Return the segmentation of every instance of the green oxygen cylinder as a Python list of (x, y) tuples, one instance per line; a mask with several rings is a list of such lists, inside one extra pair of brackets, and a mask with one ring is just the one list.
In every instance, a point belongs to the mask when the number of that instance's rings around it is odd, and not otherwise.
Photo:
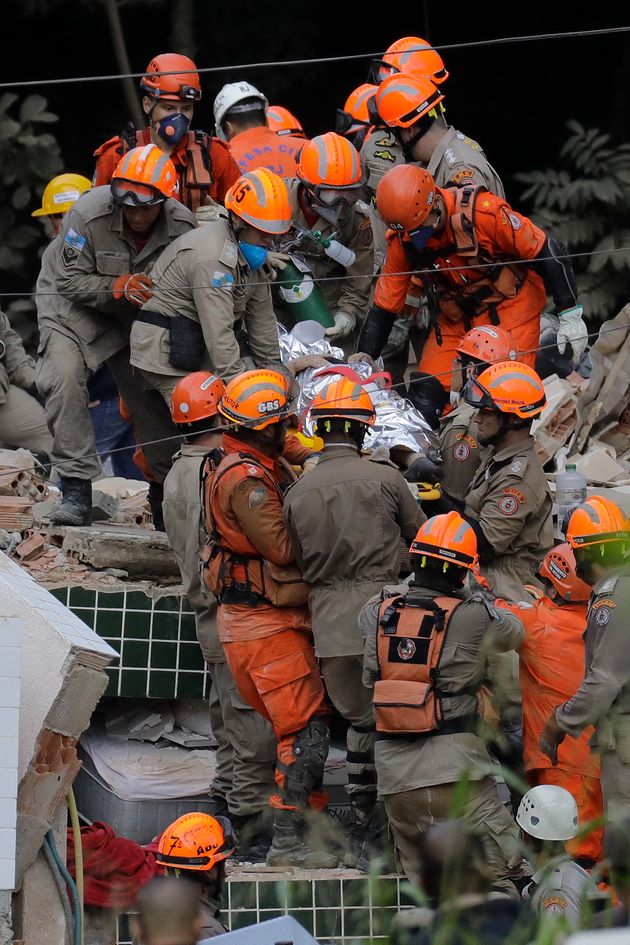
[(285, 268), (279, 272), (277, 283), (282, 304), (288, 314), (296, 323), (311, 320), (316, 321), (326, 328), (334, 327), (334, 320), (316, 284), (308, 266), (304, 260), (298, 256), (291, 254)]

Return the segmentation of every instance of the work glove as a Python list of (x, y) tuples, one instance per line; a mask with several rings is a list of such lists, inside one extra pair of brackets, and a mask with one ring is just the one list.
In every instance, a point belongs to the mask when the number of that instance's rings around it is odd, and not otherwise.
[(320, 454), (314, 453), (305, 460), (303, 464), (303, 474), (306, 474), (310, 472), (315, 469), (319, 462)]
[(329, 338), (338, 339), (342, 339), (350, 335), (355, 325), (355, 318), (344, 312), (340, 311), (334, 314), (334, 325), (325, 330), (325, 336)]
[(417, 456), (410, 464), (404, 473), (405, 480), (409, 482), (436, 483), (440, 481), (443, 473), (443, 467), (425, 456)]
[(567, 735), (560, 728), (556, 720), (555, 710), (548, 719), (541, 735), (539, 744), (542, 751), (550, 758), (551, 762), (555, 768), (558, 764), (558, 747)]
[(288, 254), (280, 252), (268, 251), (266, 262), (266, 264), (271, 270), (271, 279), (276, 280), (284, 269), (285, 269), (290, 261), (290, 257)]
[(293, 377), (299, 373), (310, 368), (315, 369), (330, 367), (331, 362), (321, 355), (313, 354), (298, 357), (291, 359), (285, 366)]
[(213, 222), (221, 218), (225, 219), (226, 215), (226, 211), (224, 207), (212, 202), (208, 204), (200, 206), (195, 210), (195, 215), (199, 223), (206, 223)]
[(119, 300), (124, 299), (140, 308), (144, 304), (149, 301), (153, 294), (153, 283), (149, 276), (143, 273), (134, 274), (128, 273), (118, 277), (114, 282), (112, 288), (112, 292), (114, 299)]
[(582, 317), (584, 308), (579, 304), (559, 313), (559, 327), (556, 341), (559, 353), (564, 354), (567, 342), (572, 346), (574, 364), (578, 362), (586, 347), (588, 339), (587, 327)]

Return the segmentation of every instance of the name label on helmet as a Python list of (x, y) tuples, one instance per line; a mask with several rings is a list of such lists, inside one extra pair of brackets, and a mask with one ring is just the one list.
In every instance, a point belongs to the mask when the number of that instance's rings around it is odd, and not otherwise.
[(70, 201), (74, 201), (78, 200), (81, 194), (78, 190), (68, 190), (53, 196), (53, 201), (54, 205), (63, 204)]
[(264, 414), (270, 412), (274, 412), (280, 410), (280, 403), (278, 399), (271, 401), (267, 401), (259, 404), (257, 408), (259, 413)]

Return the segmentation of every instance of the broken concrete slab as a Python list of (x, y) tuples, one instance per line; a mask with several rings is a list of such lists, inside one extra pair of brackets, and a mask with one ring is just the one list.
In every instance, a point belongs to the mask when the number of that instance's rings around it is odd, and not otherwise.
[(605, 446), (595, 444), (583, 455), (577, 454), (569, 458), (568, 462), (575, 464), (577, 472), (583, 475), (589, 483), (606, 484), (611, 484), (616, 481), (627, 481), (630, 475), (627, 469), (620, 465), (609, 453)]
[(106, 521), (114, 518), (118, 511), (119, 503), (118, 499), (107, 494), (100, 490), (94, 489), (92, 493), (92, 522)]
[(62, 549), (69, 558), (97, 569), (114, 568), (125, 570), (132, 577), (144, 577), (157, 578), (165, 576), (171, 577), (179, 574), (177, 563), (166, 534), (162, 532), (150, 531), (139, 526), (107, 524), (89, 527), (67, 528)]

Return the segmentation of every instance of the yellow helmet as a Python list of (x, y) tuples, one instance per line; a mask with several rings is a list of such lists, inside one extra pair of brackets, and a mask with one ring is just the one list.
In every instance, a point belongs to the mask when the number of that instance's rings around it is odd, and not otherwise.
[(91, 180), (81, 175), (73, 173), (64, 173), (53, 178), (45, 187), (42, 198), (42, 207), (32, 212), (31, 217), (48, 216), (67, 213), (81, 195), (92, 187)]

